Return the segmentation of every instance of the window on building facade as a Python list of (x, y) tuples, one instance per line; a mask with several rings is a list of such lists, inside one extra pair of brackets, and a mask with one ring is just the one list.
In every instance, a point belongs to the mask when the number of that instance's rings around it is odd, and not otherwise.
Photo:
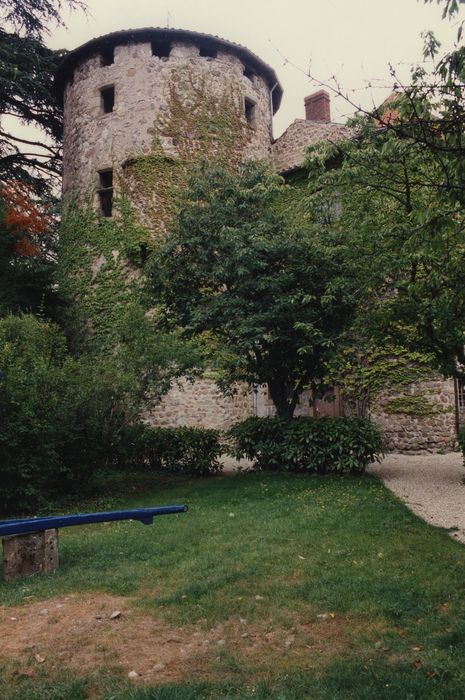
[(245, 66), (243, 71), (243, 75), (252, 82), (253, 82), (255, 75), (255, 73), (247, 66)]
[(114, 62), (114, 47), (106, 47), (101, 51), (100, 56), (101, 66), (108, 66), (113, 64)]
[(100, 214), (104, 217), (112, 217), (113, 201), (113, 170), (111, 169), (99, 171), (99, 186), (98, 193), (100, 209)]
[(246, 120), (249, 126), (254, 127), (255, 125), (255, 117), (256, 103), (251, 100), (245, 97), (244, 106), (244, 111)]
[(159, 40), (160, 41), (155, 41), (151, 43), (152, 55), (162, 58), (166, 58), (170, 56), (171, 48), (171, 42), (167, 41)]
[(101, 100), (101, 105), (103, 113), (110, 113), (113, 111), (115, 102), (115, 86), (108, 86), (100, 90)]

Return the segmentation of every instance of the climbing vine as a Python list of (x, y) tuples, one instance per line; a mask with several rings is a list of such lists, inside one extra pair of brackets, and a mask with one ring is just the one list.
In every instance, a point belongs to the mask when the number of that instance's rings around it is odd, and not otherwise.
[[(397, 391), (405, 391), (413, 384), (431, 379), (435, 376), (432, 368), (430, 355), (418, 352), (411, 352), (404, 348), (388, 345), (384, 347), (371, 347), (362, 352), (359, 348), (351, 347), (343, 349), (328, 370), (328, 382), (340, 387), (345, 398), (356, 407), (359, 413), (365, 415), (378, 397), (384, 392)], [(407, 413), (411, 415), (429, 415), (437, 411), (434, 404), (427, 399), (417, 396), (403, 395), (388, 403), (388, 413)]]
[(240, 87), (232, 83), (221, 88), (213, 83), (207, 75), (184, 66), (173, 69), (166, 85), (166, 107), (156, 119), (150, 152), (127, 161), (123, 169), (123, 185), (141, 221), (149, 228), (154, 241), (163, 239), (178, 211), (180, 199), (195, 165), (207, 160), (210, 164), (215, 163), (236, 171), (244, 160), (245, 150), (252, 132), (244, 117)]
[(165, 107), (156, 119), (150, 152), (128, 160), (114, 175), (120, 198), (113, 203), (113, 217), (103, 218), (95, 212), (90, 195), (84, 206), (73, 202), (67, 208), (61, 224), (59, 278), (61, 290), (70, 301), (70, 328), (77, 348), (87, 343), (97, 350), (110, 351), (118, 341), (121, 324), (132, 308), (147, 310), (149, 305), (144, 298), (144, 280), (143, 267), (152, 245), (164, 238), (177, 213), (181, 198), (195, 164), (204, 161), (221, 164), (233, 170), (239, 168), (252, 132), (245, 119), (241, 91), (234, 83), (222, 86), (219, 79), (215, 85), (207, 75), (183, 66), (172, 70), (166, 86)]
[(411, 416), (422, 417), (432, 416), (444, 413), (451, 412), (452, 408), (443, 408), (436, 403), (434, 403), (424, 394), (419, 394), (415, 395), (406, 395), (393, 398), (388, 401), (385, 407), (386, 412), (390, 414), (402, 414)]
[(123, 317), (128, 314), (130, 307), (143, 307), (143, 293), (140, 271), (148, 238), (147, 232), (136, 222), (130, 204), (124, 198), (115, 203), (115, 215), (111, 218), (102, 218), (96, 214), (89, 200), (82, 207), (73, 202), (63, 216), (60, 231), (59, 272), (60, 289), (69, 302), (69, 326), (72, 330), (72, 337), (77, 346), (89, 345), (96, 350), (109, 351), (115, 344)]

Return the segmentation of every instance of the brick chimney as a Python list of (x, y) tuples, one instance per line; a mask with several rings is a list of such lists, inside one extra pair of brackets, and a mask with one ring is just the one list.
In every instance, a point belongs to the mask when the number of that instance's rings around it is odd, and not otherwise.
[(305, 119), (313, 121), (329, 122), (331, 121), (330, 112), (330, 98), (328, 93), (324, 90), (320, 90), (304, 98), (305, 112)]

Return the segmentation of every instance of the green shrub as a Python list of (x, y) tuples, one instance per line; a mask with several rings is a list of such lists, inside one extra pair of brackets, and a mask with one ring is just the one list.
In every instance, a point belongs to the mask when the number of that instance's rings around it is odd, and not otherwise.
[(73, 358), (68, 355), (64, 336), (55, 324), (41, 321), (31, 316), (9, 317), (0, 320), (0, 368), (3, 374), (0, 387), (0, 513), (23, 512), (46, 506), (62, 495), (80, 494), (91, 490), (93, 475), (119, 447), (119, 434), (127, 421), (124, 380), (111, 363), (93, 358)]
[(119, 454), (119, 461), (122, 467), (139, 468), (143, 466), (155, 469), (162, 469), (170, 472), (204, 476), (219, 472), (222, 468), (219, 458), (223, 450), (218, 432), (214, 430), (188, 427), (165, 428), (146, 426), (140, 424), (127, 428), (122, 435), (122, 447)]
[(367, 419), (354, 417), (346, 418), (323, 417), (318, 419), (308, 418), (283, 419), (279, 418), (250, 418), (236, 425), (229, 431), (229, 435), (235, 443), (234, 455), (238, 458), (245, 457), (254, 461), (256, 468), (261, 470), (324, 473), (362, 473), (371, 461), (378, 460), (382, 450), (382, 439), (380, 429)]

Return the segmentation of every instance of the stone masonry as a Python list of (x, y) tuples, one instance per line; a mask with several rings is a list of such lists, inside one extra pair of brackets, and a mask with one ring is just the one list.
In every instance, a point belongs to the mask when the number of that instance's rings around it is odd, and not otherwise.
[(279, 173), (284, 174), (302, 168), (307, 147), (322, 141), (336, 141), (342, 138), (349, 138), (352, 132), (349, 128), (332, 122), (310, 121), (302, 119), (296, 119), (274, 143), (272, 150), (272, 161), (274, 169)]
[[(415, 453), (420, 452), (434, 452), (438, 450), (452, 450), (456, 445), (457, 436), (456, 427), (456, 401), (454, 384), (453, 380), (444, 380), (437, 378), (427, 381), (423, 381), (415, 383), (398, 393), (394, 391), (384, 392), (377, 396), (371, 408), (370, 416), (382, 429), (384, 434), (386, 449), (390, 451)], [(432, 414), (425, 416), (418, 416), (389, 412), (389, 403), (397, 396), (417, 396), (425, 395), (432, 406)]]
[(214, 381), (210, 379), (201, 379), (191, 383), (185, 380), (178, 386), (174, 386), (158, 406), (151, 410), (147, 420), (152, 424), (164, 427), (175, 427), (187, 425), (194, 427), (205, 427), (223, 430), (230, 428), (234, 423), (239, 422), (253, 415), (253, 395), (246, 385), (238, 386), (237, 391), (232, 397), (227, 397), (222, 394)]
[[(98, 172), (113, 168), (117, 173), (125, 161), (150, 151), (157, 117), (166, 107), (168, 81), (174, 70), (184, 68), (198, 75), (207, 75), (210, 89), (219, 93), (230, 86), (239, 102), (253, 106), (253, 125), (247, 156), (254, 159), (269, 159), (272, 135), (273, 91), (277, 105), (281, 89), (274, 73), (249, 51), (225, 41), (192, 32), (154, 29), (115, 33), (92, 41), (68, 54), (57, 75), (57, 89), (63, 99), (64, 111), (63, 172), (63, 195), (94, 193), (99, 186)], [(104, 111), (101, 91), (109, 87), (114, 87), (114, 107), (109, 113)], [(169, 41), (169, 56), (152, 55), (152, 43)], [(105, 52), (111, 47), (113, 62), (109, 65), (102, 65)], [(165, 143), (167, 153), (173, 154), (173, 144)], [(214, 52), (216, 57), (199, 55)]]
[[(118, 195), (118, 178), (126, 163), (150, 152), (158, 117), (167, 110), (167, 90), (170, 79), (180, 68), (206, 80), (215, 95), (230, 87), (250, 129), (250, 137), (244, 158), (268, 160), (278, 173), (285, 175), (302, 168), (307, 146), (323, 141), (335, 141), (352, 136), (351, 129), (330, 121), (329, 95), (321, 90), (305, 98), (305, 119), (296, 119), (276, 141), (272, 136), (272, 115), (279, 107), (282, 89), (274, 71), (246, 48), (213, 36), (182, 30), (160, 29), (141, 29), (117, 32), (95, 39), (67, 54), (56, 75), (56, 91), (64, 107), (63, 190), (65, 201), (75, 194), (79, 198), (90, 195), (96, 209), (99, 203), (98, 191), (102, 184), (101, 172), (112, 171), (111, 189)], [(211, 379), (201, 379), (192, 384), (186, 381), (174, 387), (150, 413), (150, 422), (163, 426), (191, 425), (223, 429), (251, 415), (270, 415), (274, 412), (264, 387), (255, 392), (241, 386), (233, 397), (225, 398)], [(388, 411), (389, 402), (396, 394), (381, 394), (371, 415), (384, 429), (388, 449), (399, 451), (450, 449), (456, 441), (454, 385), (452, 381), (444, 382), (438, 379), (408, 388), (411, 393), (426, 392), (435, 409), (430, 416), (418, 417)], [(297, 415), (344, 414), (344, 403), (338, 393), (338, 400), (315, 408), (305, 391), (297, 409)], [(176, 157), (176, 145), (171, 138), (161, 137), (160, 144), (167, 156)]]

